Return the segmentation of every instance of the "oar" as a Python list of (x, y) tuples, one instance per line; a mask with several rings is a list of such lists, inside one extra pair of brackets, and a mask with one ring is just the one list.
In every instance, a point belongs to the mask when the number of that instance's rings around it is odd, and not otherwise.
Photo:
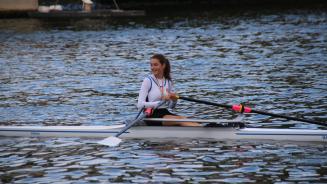
[[(112, 147), (118, 146), (122, 140), (119, 138), (118, 137), (125, 132), (135, 124), (143, 119), (147, 116), (148, 116), (150, 112), (146, 111), (145, 112), (143, 107), (140, 112), (138, 114), (134, 121), (133, 121), (125, 126), (121, 131), (114, 136), (111, 136), (98, 142), (100, 144)], [(161, 101), (154, 109), (155, 109), (159, 107), (165, 103), (165, 101)], [(144, 112), (143, 113), (143, 114), (140, 113)]]
[(244, 113), (251, 113), (249, 112), (255, 113), (272, 116), (273, 117), (284, 118), (290, 120), (300, 121), (318, 125), (327, 126), (327, 123), (320, 122), (312, 120), (294, 117), (287, 116), (285, 115), (275, 114), (268, 112), (261, 111), (252, 109), (250, 107), (246, 107), (243, 105), (242, 104), (238, 105), (229, 105), (216, 103), (207, 101), (194, 99), (186, 97), (178, 96), (179, 99), (183, 99), (183, 100), (195, 102), (204, 104), (211, 105), (215, 106), (222, 107), (233, 110), (237, 112)]

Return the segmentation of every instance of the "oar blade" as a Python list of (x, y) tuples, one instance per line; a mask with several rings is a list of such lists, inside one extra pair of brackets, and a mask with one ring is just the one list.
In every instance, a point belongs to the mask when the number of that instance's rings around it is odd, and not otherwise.
[(98, 144), (99, 144), (111, 147), (115, 147), (119, 145), (122, 140), (121, 139), (117, 137), (112, 136), (110, 137), (109, 137), (98, 142)]

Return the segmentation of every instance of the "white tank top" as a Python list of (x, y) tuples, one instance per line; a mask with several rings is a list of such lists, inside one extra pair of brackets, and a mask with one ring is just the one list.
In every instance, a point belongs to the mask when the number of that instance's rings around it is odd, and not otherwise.
[[(163, 78), (164, 79), (156, 79), (154, 75), (150, 75), (146, 77), (145, 77), (142, 83), (141, 88), (139, 92), (138, 102), (137, 106), (139, 110), (140, 109), (144, 107), (147, 108), (151, 108), (156, 107), (161, 100), (162, 99), (162, 95), (167, 95), (167, 92), (173, 92), (173, 86), (171, 81), (167, 79)], [(169, 100), (167, 105), (160, 106), (159, 108), (174, 108), (177, 102)]]

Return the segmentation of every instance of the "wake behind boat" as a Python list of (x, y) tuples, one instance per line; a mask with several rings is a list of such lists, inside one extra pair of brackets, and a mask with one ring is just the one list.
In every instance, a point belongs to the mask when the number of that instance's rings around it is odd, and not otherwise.
[[(323, 142), (327, 143), (327, 130), (316, 130), (294, 129), (252, 128), (244, 128), (223, 126), (221, 127), (189, 127), (167, 126), (134, 126), (120, 136), (123, 138), (141, 138), (145, 139), (150, 138), (196, 138), (222, 140), (262, 140), (285, 141), (310, 142)], [(116, 135), (118, 133), (125, 128), (124, 123), (119, 125), (101, 126), (0, 126), (0, 136), (13, 136), (36, 137), (89, 137), (102, 138)], [(215, 120), (205, 120), (206, 122), (213, 121), (218, 122)], [(228, 123), (234, 123), (231, 119)]]

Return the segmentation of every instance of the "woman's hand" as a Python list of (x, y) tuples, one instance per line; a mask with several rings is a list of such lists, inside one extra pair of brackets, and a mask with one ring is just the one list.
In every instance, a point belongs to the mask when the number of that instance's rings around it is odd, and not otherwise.
[(169, 96), (170, 100), (177, 101), (178, 99), (178, 95), (175, 93), (169, 93)]
[(163, 95), (162, 100), (166, 100), (166, 101), (170, 100), (177, 101), (178, 97), (175, 93), (166, 93), (168, 94), (164, 96)]
[(168, 94), (164, 96), (163, 95), (162, 100), (168, 101), (169, 99), (170, 101), (170, 95)]

